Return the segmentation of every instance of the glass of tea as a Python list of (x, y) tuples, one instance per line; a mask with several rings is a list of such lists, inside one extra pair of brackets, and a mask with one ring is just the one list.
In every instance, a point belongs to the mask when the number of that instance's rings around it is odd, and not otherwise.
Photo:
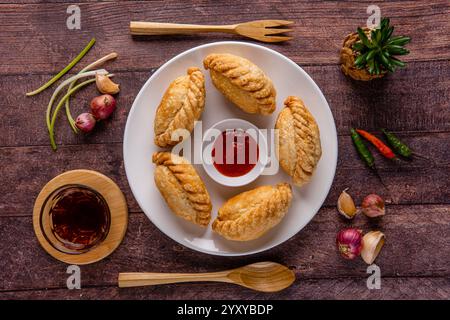
[(87, 251), (93, 248), (103, 241), (108, 234), (110, 228), (111, 218), (110, 210), (106, 201), (101, 194), (88, 186), (78, 185), (66, 185), (59, 188), (52, 192), (45, 201), (42, 207), (40, 221), (42, 231), (47, 240), (53, 247), (62, 252), (70, 254), (79, 254)]

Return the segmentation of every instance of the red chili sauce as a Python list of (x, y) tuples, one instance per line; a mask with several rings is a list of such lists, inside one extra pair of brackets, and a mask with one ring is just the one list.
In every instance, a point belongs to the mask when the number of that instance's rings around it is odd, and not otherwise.
[(237, 130), (235, 129), (222, 132), (215, 140), (212, 151), (212, 157), (215, 168), (222, 174), (229, 177), (237, 177), (245, 175), (253, 169), (258, 161), (259, 157), (259, 148), (257, 143), (249, 134), (242, 130)]

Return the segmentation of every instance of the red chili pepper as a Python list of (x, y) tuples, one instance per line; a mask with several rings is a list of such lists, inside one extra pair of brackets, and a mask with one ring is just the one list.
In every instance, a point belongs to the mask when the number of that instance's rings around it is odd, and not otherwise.
[(383, 156), (389, 159), (396, 159), (396, 157), (393, 151), (379, 139), (365, 130), (357, 129), (356, 130), (357, 132), (375, 146), (380, 152)]

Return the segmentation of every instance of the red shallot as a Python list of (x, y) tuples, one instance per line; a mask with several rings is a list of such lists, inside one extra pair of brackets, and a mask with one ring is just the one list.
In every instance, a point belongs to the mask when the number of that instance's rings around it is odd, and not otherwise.
[(337, 236), (336, 241), (337, 247), (341, 255), (346, 259), (353, 259), (358, 256), (359, 256), (362, 248), (362, 231), (354, 228), (348, 228), (340, 231)]
[(94, 117), (91, 113), (82, 113), (76, 118), (76, 122), (75, 123), (77, 128), (86, 133), (92, 131), (95, 126), (96, 122), (96, 120)]
[(115, 110), (116, 104), (114, 97), (108, 94), (103, 94), (105, 95), (98, 96), (92, 99), (90, 104), (91, 110), (92, 115), (98, 120), (103, 120), (108, 118), (112, 113)]

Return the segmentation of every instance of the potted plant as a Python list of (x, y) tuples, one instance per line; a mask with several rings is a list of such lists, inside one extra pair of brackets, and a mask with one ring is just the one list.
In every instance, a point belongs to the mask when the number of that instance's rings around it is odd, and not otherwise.
[(390, 21), (388, 18), (382, 18), (379, 26), (375, 28), (362, 28), (358, 27), (357, 31), (346, 36), (340, 54), (341, 71), (345, 74), (356, 80), (368, 81), (377, 78), (381, 78), (389, 72), (394, 72), (397, 68), (405, 66), (405, 62), (400, 61), (396, 56), (409, 54), (409, 51), (403, 47), (410, 42), (410, 38), (405, 36), (393, 36), (394, 27), (389, 25)]

